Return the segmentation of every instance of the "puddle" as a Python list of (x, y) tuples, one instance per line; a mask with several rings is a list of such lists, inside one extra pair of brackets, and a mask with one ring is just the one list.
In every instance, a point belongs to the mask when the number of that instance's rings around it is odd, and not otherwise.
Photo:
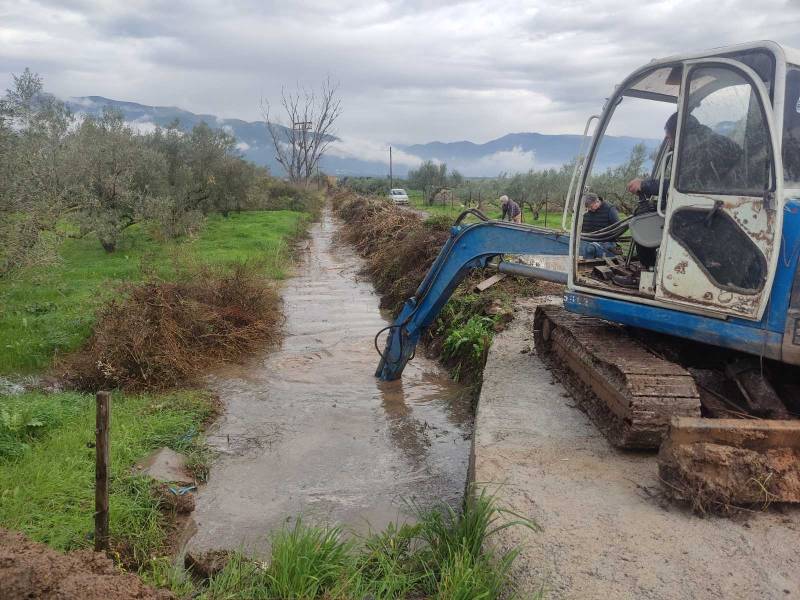
[(372, 377), (378, 361), (372, 337), (389, 322), (370, 283), (357, 275), (362, 263), (350, 248), (332, 241), (337, 223), (327, 208), (320, 223), (311, 228), (311, 240), (294, 277), (284, 284), (285, 338), (281, 347), (253, 364), (229, 369), (209, 382), (226, 404), (226, 413), (209, 433), (209, 442), (221, 453), (213, 465), (209, 482), (199, 492), (194, 518), (199, 529), (189, 545), (191, 549), (240, 548), (254, 553), (268, 549), (268, 534), (298, 514), (316, 521), (340, 523), (359, 532), (380, 528), (404, 515), (408, 500), (425, 505), (441, 500), (458, 503), (464, 491), (471, 440), (472, 418), (468, 390), (452, 382), (437, 364), (419, 355), (407, 367), (401, 381), (381, 382)]

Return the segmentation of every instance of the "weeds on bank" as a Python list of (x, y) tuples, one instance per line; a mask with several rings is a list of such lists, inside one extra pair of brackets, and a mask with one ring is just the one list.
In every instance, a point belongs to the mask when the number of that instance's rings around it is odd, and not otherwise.
[(276, 340), (280, 331), (280, 308), (278, 295), (270, 281), (263, 277), (257, 263), (236, 263), (226, 269), (199, 266), (180, 274), (175, 282), (151, 278), (142, 283), (123, 286), (120, 290), (121, 299), (113, 301), (100, 311), (92, 336), (82, 348), (64, 359), (59, 367), (61, 377), (77, 389), (88, 390), (121, 388), (129, 390), (168, 389), (192, 382), (211, 365), (235, 360)]
[(454, 379), (459, 380), (463, 368), (469, 373), (480, 367), (485, 363), (486, 355), (491, 344), (493, 333), (494, 319), (484, 316), (472, 315), (463, 325), (450, 330), (442, 343), (444, 360), (455, 363), (453, 370)]
[(493, 497), (484, 491), (478, 496), (468, 495), (460, 512), (448, 506), (417, 512), (417, 522), (413, 524), (391, 525), (382, 532), (373, 534), (360, 541), (346, 540), (341, 529), (309, 525), (299, 519), (291, 526), (278, 533), (273, 541), (270, 559), (267, 563), (255, 562), (236, 552), (223, 570), (209, 580), (198, 596), (207, 600), (250, 599), (305, 599), (346, 600), (368, 598), (379, 600), (406, 598), (448, 600), (487, 600), (517, 597), (510, 580), (510, 569), (517, 555), (517, 550), (497, 556), (487, 549), (486, 541), (506, 527), (521, 526), (536, 530), (536, 523), (498, 507)]

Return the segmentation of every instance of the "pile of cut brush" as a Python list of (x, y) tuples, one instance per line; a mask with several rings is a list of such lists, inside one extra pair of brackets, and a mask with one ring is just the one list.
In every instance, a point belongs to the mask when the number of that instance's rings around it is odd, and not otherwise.
[(396, 311), (405, 299), (412, 296), (449, 236), (450, 218), (437, 217), (424, 220), (415, 213), (378, 198), (370, 198), (342, 191), (333, 198), (334, 209), (345, 224), (341, 231), (343, 238), (354, 246), (359, 254), (367, 260), (366, 271), (381, 296), (381, 306)]
[(181, 274), (176, 281), (164, 281), (152, 276), (142, 283), (122, 285), (119, 290), (119, 298), (106, 305), (99, 314), (92, 336), (82, 348), (62, 360), (59, 369), (61, 377), (78, 390), (118, 388), (130, 390), (168, 389), (192, 382), (211, 365), (233, 361), (276, 340), (279, 334), (281, 314), (278, 295), (269, 281), (262, 276), (255, 265), (238, 263), (227, 269), (204, 266)]

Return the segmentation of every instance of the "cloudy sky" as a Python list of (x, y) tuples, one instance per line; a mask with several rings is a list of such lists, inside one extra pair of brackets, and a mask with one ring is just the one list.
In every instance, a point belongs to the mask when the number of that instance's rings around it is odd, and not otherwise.
[[(486, 141), (509, 132), (536, 131), (547, 133), (578, 132), (587, 115), (598, 109), (615, 84), (631, 70), (655, 57), (767, 37), (800, 48), (800, 0), (665, 0), (653, 2), (634, 0), (425, 1), (289, 0), (174, 0), (169, 2), (77, 0), (50, 1), (0, 0), (0, 85), (7, 88), (11, 75), (29, 66), (43, 76), (47, 88), (61, 97), (97, 95), (155, 105), (176, 105), (192, 111), (253, 120), (260, 118), (259, 98), (276, 98), (283, 84), (313, 84), (328, 76), (340, 82), (344, 113), (337, 128), (341, 135), (375, 144), (462, 140)], [(658, 138), (660, 122), (650, 130), (626, 133)]]

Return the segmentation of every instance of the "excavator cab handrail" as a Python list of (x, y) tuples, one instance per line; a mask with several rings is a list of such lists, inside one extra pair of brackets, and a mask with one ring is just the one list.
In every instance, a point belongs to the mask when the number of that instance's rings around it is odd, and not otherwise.
[(600, 115), (591, 115), (587, 120), (584, 130), (579, 152), (576, 158), (576, 163), (565, 200), (562, 216), (562, 229), (567, 231), (567, 220), (570, 213), (570, 208), (572, 208), (572, 213), (576, 213), (577, 200), (579, 196), (576, 190), (573, 198), (573, 191), (578, 175), (583, 167), (586, 159), (585, 153), (588, 145), (588, 131), (593, 120), (600, 120)]

